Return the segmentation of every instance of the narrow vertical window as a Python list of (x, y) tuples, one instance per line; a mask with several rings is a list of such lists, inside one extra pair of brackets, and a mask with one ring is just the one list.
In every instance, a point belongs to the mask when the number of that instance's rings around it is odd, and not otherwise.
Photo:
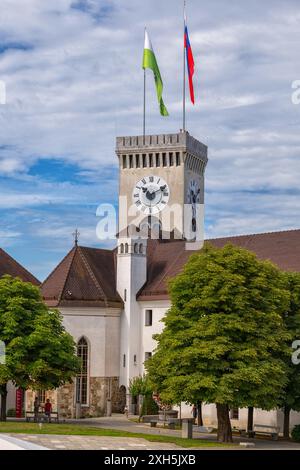
[(145, 326), (152, 326), (153, 316), (153, 311), (149, 309), (148, 311), (148, 308), (145, 312)]
[(123, 366), (125, 369), (126, 365), (126, 356), (127, 355), (123, 354)]
[(86, 405), (88, 396), (88, 345), (86, 340), (83, 336), (77, 344), (77, 355), (80, 360), (80, 372), (77, 376), (76, 385), (76, 401), (81, 404)]
[(145, 352), (145, 361), (146, 361), (152, 357), (152, 352)]

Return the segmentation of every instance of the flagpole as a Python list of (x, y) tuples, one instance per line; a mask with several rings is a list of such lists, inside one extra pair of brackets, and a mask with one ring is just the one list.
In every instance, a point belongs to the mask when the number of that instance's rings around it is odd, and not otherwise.
[[(144, 88), (143, 105), (143, 143), (145, 144), (146, 123), (146, 70), (144, 67)], [(146, 26), (145, 28), (145, 35), (146, 33)]]
[(184, 36), (183, 55), (183, 132), (185, 132), (186, 124), (186, 77), (185, 52), (186, 54), (185, 47), (185, 37), (186, 17), (186, 0), (184, 0)]

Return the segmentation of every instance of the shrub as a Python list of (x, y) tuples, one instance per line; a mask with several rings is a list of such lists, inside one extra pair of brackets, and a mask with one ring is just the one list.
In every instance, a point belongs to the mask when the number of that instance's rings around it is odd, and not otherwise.
[(141, 414), (142, 416), (147, 415), (154, 415), (158, 414), (158, 410), (159, 410), (158, 406), (151, 396), (150, 395), (146, 395), (144, 398), (142, 406)]
[(293, 429), (291, 435), (292, 435), (292, 439), (297, 442), (300, 442), (300, 424), (298, 425), (296, 425)]

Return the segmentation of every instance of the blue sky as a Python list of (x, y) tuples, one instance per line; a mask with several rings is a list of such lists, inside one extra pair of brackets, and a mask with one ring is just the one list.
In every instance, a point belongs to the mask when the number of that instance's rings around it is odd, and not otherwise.
[[(7, 104), (0, 106), (0, 245), (42, 280), (55, 266), (72, 246), (75, 226), (79, 228), (81, 245), (104, 246), (96, 237), (96, 207), (103, 202), (117, 203), (118, 179), (117, 162), (114, 152), (116, 135), (141, 134), (143, 79), (141, 64), (144, 25), (148, 27), (164, 81), (164, 99), (170, 113), (167, 119), (159, 116), (153, 83), (149, 76), (147, 124), (149, 133), (176, 132), (181, 128), (182, 0), (113, 0), (109, 1), (95, 0), (1, 0), (0, 35), (0, 79), (6, 82)], [(188, 0), (189, 33), (196, 64), (195, 86), (197, 105), (193, 108), (188, 104), (187, 115), (189, 132), (209, 146), (209, 163), (206, 175), (206, 236), (210, 237), (299, 228), (300, 120), (300, 105), (291, 104), (292, 82), (300, 78), (300, 13), (298, 0), (241, 0), (209, 0)]]

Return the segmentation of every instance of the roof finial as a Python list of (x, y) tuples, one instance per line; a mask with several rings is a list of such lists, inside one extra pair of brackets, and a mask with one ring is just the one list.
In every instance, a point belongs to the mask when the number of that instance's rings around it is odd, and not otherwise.
[(75, 232), (72, 234), (74, 238), (75, 247), (76, 246), (78, 246), (78, 242), (80, 234), (77, 228), (76, 228)]

